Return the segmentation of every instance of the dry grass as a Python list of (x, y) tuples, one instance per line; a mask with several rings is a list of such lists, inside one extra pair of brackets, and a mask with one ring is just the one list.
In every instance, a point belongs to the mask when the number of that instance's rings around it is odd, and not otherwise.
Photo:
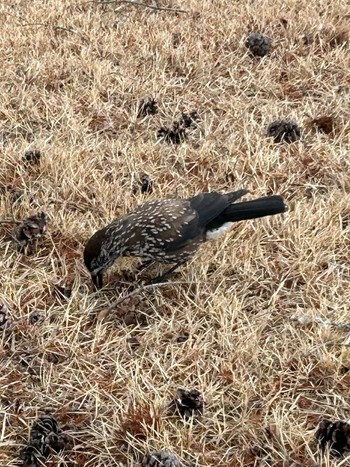
[[(6, 235), (6, 226), (0, 226), (0, 302), (6, 302), (13, 324), (9, 331), (0, 331), (0, 465), (14, 466), (35, 417), (49, 409), (74, 439), (74, 449), (46, 464), (88, 466), (137, 465), (146, 451), (167, 448), (190, 466), (311, 466), (318, 462), (312, 433), (320, 416), (349, 418), (349, 347), (346, 330), (312, 321), (322, 317), (336, 323), (349, 322), (350, 279), (349, 228), (350, 183), (349, 134), (349, 48), (346, 42), (349, 19), (346, 3), (340, 0), (307, 2), (206, 0), (158, 1), (158, 5), (186, 9), (187, 13), (151, 10), (140, 6), (109, 4), (63, 0), (14, 0), (0, 4), (0, 142), (1, 218), (22, 218), (42, 210), (49, 214), (48, 234), (31, 253), (20, 253)], [(81, 258), (84, 243), (95, 230), (147, 199), (172, 195), (185, 196), (206, 190), (227, 190), (248, 187), (255, 196), (274, 193), (284, 194), (290, 209), (284, 216), (240, 223), (220, 241), (206, 245), (191, 264), (181, 269), (174, 280), (194, 282), (147, 292), (136, 308), (136, 319), (96, 322), (95, 315), (119, 296), (115, 290), (94, 294)], [(193, 424), (169, 416), (165, 408), (178, 387), (199, 389), (207, 400), (203, 417)], [(157, 141), (156, 130), (195, 109), (203, 120), (184, 143), (175, 146)], [(284, 117), (295, 119), (304, 130), (301, 143), (275, 146), (263, 135), (269, 122)], [(249, 57), (244, 46), (245, 37), (253, 30), (273, 37), (274, 52), (260, 61)], [(147, 95), (157, 99), (159, 114), (137, 119), (138, 102)], [(146, 172), (154, 180), (153, 194), (133, 193), (134, 182)], [(336, 121), (330, 134), (319, 132), (311, 120), (331, 115)], [(21, 157), (29, 148), (39, 148), (42, 154), (39, 164), (25, 164)], [(58, 282), (74, 287), (70, 299), (56, 297), (53, 286)], [(118, 270), (132, 265), (122, 260), (107, 277), (111, 288), (117, 283)], [(24, 199), (12, 204), (11, 192), (24, 189)], [(34, 311), (40, 314), (39, 322), (28, 319)], [(184, 343), (176, 338), (187, 333)]]

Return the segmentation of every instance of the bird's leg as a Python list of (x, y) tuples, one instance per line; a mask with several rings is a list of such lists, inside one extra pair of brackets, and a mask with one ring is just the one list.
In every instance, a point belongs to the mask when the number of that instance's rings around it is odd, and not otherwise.
[(179, 267), (185, 263), (185, 261), (184, 261), (177, 263), (167, 271), (161, 275), (156, 277), (147, 283), (150, 284), (154, 284), (159, 283), (166, 282), (175, 270)]
[(101, 273), (99, 273), (95, 275), (91, 275), (92, 281), (97, 291), (103, 287), (103, 274)]

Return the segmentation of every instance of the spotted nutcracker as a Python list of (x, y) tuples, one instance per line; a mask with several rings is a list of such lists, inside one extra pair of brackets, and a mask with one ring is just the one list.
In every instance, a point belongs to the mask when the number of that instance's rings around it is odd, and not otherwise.
[(98, 231), (90, 238), (85, 247), (84, 254), (85, 264), (91, 275), (93, 282), (97, 288), (103, 287), (103, 275), (118, 257), (127, 256), (139, 257), (149, 262), (156, 261), (175, 264), (168, 271), (152, 282), (165, 280), (175, 269), (190, 259), (205, 241), (215, 237), (229, 228), (234, 222), (277, 214), (285, 212), (286, 208), (282, 197), (277, 195), (257, 199), (233, 204), (237, 200), (249, 192), (243, 189), (231, 193), (221, 194), (216, 192), (206, 193), (201, 193), (196, 196), (185, 199), (166, 199), (150, 201), (145, 203), (123, 217), (116, 219), (110, 224)]

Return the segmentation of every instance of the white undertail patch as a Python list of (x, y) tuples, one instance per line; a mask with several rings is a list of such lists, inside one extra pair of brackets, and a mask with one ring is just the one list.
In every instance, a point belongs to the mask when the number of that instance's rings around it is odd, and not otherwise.
[(227, 231), (233, 224), (233, 222), (227, 222), (217, 229), (211, 230), (206, 232), (206, 240), (215, 239)]

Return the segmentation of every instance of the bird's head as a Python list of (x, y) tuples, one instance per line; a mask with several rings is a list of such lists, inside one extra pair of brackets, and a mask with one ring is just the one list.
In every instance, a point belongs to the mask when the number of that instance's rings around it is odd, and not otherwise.
[(84, 259), (85, 265), (90, 273), (93, 282), (96, 288), (99, 289), (103, 287), (103, 274), (113, 263), (115, 259), (108, 244), (105, 229), (101, 229), (94, 234), (88, 241), (84, 250)]

